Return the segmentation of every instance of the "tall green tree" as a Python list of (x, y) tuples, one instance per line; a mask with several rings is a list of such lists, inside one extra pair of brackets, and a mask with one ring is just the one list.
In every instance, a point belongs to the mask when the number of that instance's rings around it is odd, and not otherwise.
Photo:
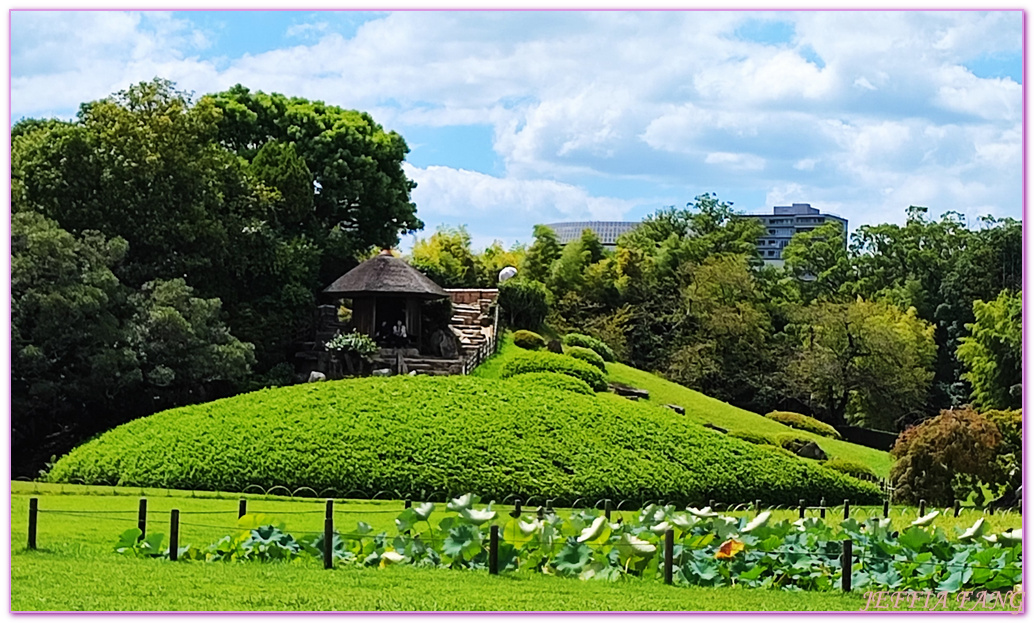
[(974, 323), (966, 325), (972, 334), (961, 339), (957, 354), (967, 370), (963, 376), (973, 386), (972, 396), (975, 403), (985, 409), (1011, 409), (1021, 407), (1022, 397), (1022, 293), (1003, 291), (992, 301), (973, 301)]
[(355, 258), (372, 246), (397, 246), (399, 235), (423, 228), (410, 195), (415, 184), (404, 175), (402, 164), (409, 148), (398, 133), (385, 131), (368, 113), (343, 109), (320, 102), (274, 93), (268, 94), (237, 85), (230, 89), (206, 98), (221, 114), (218, 120), (218, 141), (251, 163), (268, 142), (291, 143), (313, 176), (311, 182), (314, 186), (313, 209), (303, 229), (322, 251), (318, 276), (321, 285), (328, 283), (355, 264)]
[(924, 406), (932, 376), (932, 366), (936, 352), (932, 325), (918, 317), (913, 307), (904, 312), (889, 303), (858, 300), (845, 304), (816, 302), (803, 309), (797, 323), (787, 330), (798, 339), (798, 346), (785, 371), (797, 396), (832, 425), (846, 425), (849, 417), (853, 423), (895, 431), (897, 420)]
[(436, 232), (426, 239), (421, 238), (416, 241), (410, 255), (410, 262), (440, 286), (448, 288), (472, 288), (478, 285), (479, 274), (477, 260), (471, 248), (471, 237), (464, 226), (454, 227), (440, 226)]
[(843, 289), (854, 277), (846, 242), (847, 233), (840, 222), (830, 221), (811, 231), (796, 234), (783, 250), (782, 255), (787, 270), (795, 279), (805, 302), (821, 299), (833, 300), (840, 297)]
[(65, 452), (82, 438), (157, 410), (227, 395), (250, 373), (254, 347), (235, 338), (220, 318), (220, 301), (196, 298), (182, 280), (148, 282), (139, 290), (123, 285), (112, 270), (128, 253), (126, 241), (88, 230), (76, 236), (60, 228), (56, 222), (32, 211), (16, 211), (12, 220), (12, 430), (15, 442), (14, 472), (31, 476), (50, 455)]
[(546, 225), (535, 225), (533, 229), (534, 240), (528, 249), (519, 268), (521, 278), (545, 283), (551, 272), (553, 263), (561, 256), (562, 248), (554, 231)]

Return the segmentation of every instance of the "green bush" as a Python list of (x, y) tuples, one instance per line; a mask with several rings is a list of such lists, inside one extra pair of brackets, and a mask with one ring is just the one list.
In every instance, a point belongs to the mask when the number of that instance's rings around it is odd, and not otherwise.
[(997, 456), (1002, 440), (1001, 432), (994, 423), (970, 408), (943, 410), (940, 414), (904, 431), (899, 437), (891, 452), (896, 461), (891, 469), (890, 478), (895, 488), (894, 497), (896, 502), (916, 502), (922, 498), (933, 505), (950, 506), (956, 498), (964, 500), (971, 494), (980, 490), (979, 483), (994, 482), (998, 473)]
[(878, 476), (866, 465), (858, 462), (837, 458), (833, 458), (821, 464), (825, 467), (857, 478), (865, 480), (878, 480)]
[(564, 353), (569, 356), (584, 361), (597, 368), (602, 372), (606, 372), (605, 362), (601, 356), (593, 350), (577, 346), (569, 346)]
[(564, 336), (563, 343), (568, 346), (576, 346), (591, 349), (601, 356), (605, 362), (614, 362), (616, 359), (614, 353), (610, 347), (602, 341), (587, 335), (575, 333), (571, 333)]
[(810, 439), (796, 435), (792, 433), (785, 433), (777, 436), (776, 439), (778, 446), (796, 454), (799, 450), (812, 441)]
[(728, 435), (748, 442), (753, 444), (760, 445), (778, 446), (778, 443), (770, 436), (763, 433), (748, 431), (730, 431)]
[(578, 378), (564, 374), (552, 372), (531, 372), (512, 377), (513, 380), (524, 385), (532, 385), (567, 391), (571, 391), (587, 395), (595, 396), (593, 389), (584, 381)]
[(680, 505), (710, 499), (729, 504), (759, 499), (769, 504), (849, 498), (860, 505), (879, 502), (879, 488), (805, 462), (709, 432), (659, 406), (533, 386), (516, 379), (490, 380), (464, 376), (444, 377), (398, 376), (325, 382), (258, 391), (221, 400), (169, 410), (122, 425), (73, 450), (57, 462), (49, 475), (52, 481), (241, 492), (249, 486), (274, 487), (348, 490), (458, 493), (474, 490), (487, 499), (538, 496), (555, 499), (558, 507), (577, 498), (629, 500), (630, 505), (664, 498)]
[(536, 330), (540, 328), (548, 314), (550, 303), (550, 293), (542, 282), (514, 278), (501, 283), (499, 287), (498, 303), (505, 322), (510, 328)]
[(514, 333), (513, 340), (515, 345), (523, 349), (530, 350), (540, 350), (546, 347), (546, 340), (540, 334), (527, 330), (519, 330)]
[(608, 386), (605, 376), (601, 371), (587, 363), (568, 356), (541, 351), (519, 353), (503, 365), (501, 378), (507, 378), (516, 375), (531, 372), (555, 372), (569, 375), (583, 380), (596, 391), (606, 391)]
[(842, 438), (836, 429), (830, 425), (819, 421), (814, 418), (797, 413), (782, 411), (774, 411), (767, 414), (765, 417), (773, 420), (793, 428), (810, 432), (823, 436), (838, 439)]
[(986, 418), (996, 425), (1002, 437), (1002, 442), (997, 451), (996, 461), (998, 468), (996, 477), (991, 484), (1004, 486), (1008, 489), (1014, 490), (1022, 485), (1022, 411), (1018, 409), (1001, 411), (995, 410), (982, 413)]

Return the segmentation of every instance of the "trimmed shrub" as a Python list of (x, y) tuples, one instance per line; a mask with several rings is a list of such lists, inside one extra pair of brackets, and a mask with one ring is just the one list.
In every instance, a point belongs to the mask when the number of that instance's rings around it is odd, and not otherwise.
[(614, 362), (616, 359), (612, 349), (606, 344), (600, 340), (587, 335), (575, 333), (571, 333), (564, 336), (563, 343), (568, 346), (576, 346), (590, 349), (597, 353), (606, 362)]
[(540, 334), (527, 330), (519, 330), (514, 333), (513, 340), (515, 345), (523, 349), (530, 350), (540, 350), (546, 347), (546, 340)]
[(795, 454), (799, 451), (806, 445), (812, 441), (810, 439), (796, 435), (792, 433), (785, 433), (777, 436), (776, 440), (779, 447), (787, 450)]
[(940, 414), (904, 431), (899, 437), (891, 453), (896, 460), (891, 469), (890, 478), (895, 488), (894, 501), (915, 503), (921, 498), (934, 505), (949, 506), (956, 499), (965, 499), (972, 493), (979, 490), (978, 483), (994, 482), (998, 469), (996, 460), (1002, 436), (997, 426), (982, 415), (968, 407), (962, 409), (944, 410)]
[(591, 396), (595, 396), (593, 389), (584, 381), (578, 378), (564, 374), (552, 372), (532, 372), (514, 376), (511, 379), (524, 385), (532, 385), (566, 391), (570, 391)]
[(520, 374), (532, 372), (555, 372), (569, 375), (582, 380), (588, 384), (596, 391), (606, 391), (608, 386), (604, 374), (589, 364), (571, 357), (543, 351), (520, 352), (504, 364), (501, 373), (501, 378), (507, 378)]
[(774, 411), (765, 415), (765, 417), (773, 420), (793, 428), (810, 432), (823, 436), (838, 439), (842, 438), (835, 428), (814, 418), (797, 413), (784, 411)]
[(858, 504), (879, 503), (879, 488), (803, 461), (711, 433), (659, 406), (531, 386), (518, 379), (492, 380), (461, 376), (445, 377), (398, 376), (295, 385), (170, 410), (129, 422), (79, 447), (56, 463), (49, 476), (55, 481), (241, 492), (249, 486), (348, 490), (416, 492), (471, 491), (498, 501), (508, 496), (553, 498), (557, 506), (572, 503), (577, 497), (627, 499), (633, 504), (662, 499), (681, 505), (707, 498), (730, 504), (759, 499), (768, 504), (818, 503), (820, 499), (849, 499)]
[(762, 433), (747, 431), (730, 431), (728, 435), (748, 442), (753, 444), (760, 445), (778, 446), (778, 442), (770, 436)]
[(542, 282), (514, 278), (501, 283), (499, 287), (498, 303), (504, 319), (508, 326), (515, 329), (537, 330), (541, 327), (548, 313), (550, 304), (550, 293)]
[(569, 356), (582, 360), (597, 368), (605, 373), (606, 367), (603, 358), (593, 350), (577, 346), (569, 346), (564, 352)]
[(875, 481), (878, 480), (878, 476), (871, 468), (864, 464), (858, 462), (837, 458), (833, 458), (823, 463), (823, 467), (837, 471), (859, 479)]

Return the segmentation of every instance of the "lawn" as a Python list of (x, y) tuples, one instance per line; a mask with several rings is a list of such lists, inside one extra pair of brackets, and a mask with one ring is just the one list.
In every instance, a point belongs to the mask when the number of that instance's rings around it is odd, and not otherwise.
[[(267, 513), (287, 523), (287, 530), (293, 533), (321, 530), (324, 505), (322, 500), (226, 493), (103, 487), (16, 482), (12, 484), (12, 610), (611, 610), (857, 610), (866, 603), (860, 593), (804, 593), (726, 588), (669, 587), (657, 581), (629, 580), (615, 584), (559, 578), (521, 572), (492, 577), (485, 573), (402, 567), (324, 570), (311, 561), (288, 564), (206, 564), (123, 558), (110, 550), (120, 532), (135, 526), (138, 497), (147, 496), (149, 531), (167, 533), (169, 510), (181, 510), (181, 542), (205, 545), (230, 532), (236, 519), (238, 499), (247, 497), (249, 511)], [(401, 501), (336, 501), (334, 514), (338, 527), (349, 528), (361, 519), (377, 530), (393, 531), (393, 519), (404, 506)], [(39, 497), (38, 551), (25, 550), (29, 497)], [(1020, 515), (1013, 513), (987, 517), (995, 531), (1020, 526)], [(971, 525), (978, 514), (967, 509), (959, 519), (938, 519), (944, 527)], [(915, 509), (895, 508), (891, 515), (896, 526), (904, 526), (915, 517)], [(855, 515), (881, 513), (879, 508), (858, 508)], [(777, 516), (796, 516), (794, 511), (776, 511)], [(831, 522), (838, 515), (831, 509), (826, 518)]]
[(832, 439), (809, 432), (791, 428), (752, 412), (741, 409), (664, 379), (657, 375), (618, 363), (608, 363), (607, 367), (609, 380), (650, 391), (650, 402), (661, 404), (674, 404), (685, 408), (687, 417), (701, 424), (710, 423), (731, 431), (735, 430), (769, 434), (791, 433), (814, 440), (829, 456), (862, 463), (868, 466), (880, 477), (888, 477), (893, 461), (890, 453), (843, 441)]

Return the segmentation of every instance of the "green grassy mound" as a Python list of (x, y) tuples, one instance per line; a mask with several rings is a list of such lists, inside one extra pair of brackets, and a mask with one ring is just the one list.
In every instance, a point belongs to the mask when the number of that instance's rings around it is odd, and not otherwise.
[(698, 502), (709, 499), (735, 504), (760, 499), (768, 503), (849, 499), (856, 503), (875, 503), (879, 498), (876, 486), (712, 432), (692, 423), (672, 419), (663, 408), (631, 402), (611, 395), (589, 396), (506, 380), (493, 381), (467, 377), (396, 377), (338, 381), (264, 390), (209, 403), (170, 410), (125, 424), (77, 448), (54, 465), (50, 480), (178, 488), (241, 491), (250, 485), (275, 486), (399, 491), (476, 492), (486, 498), (539, 495), (569, 502), (577, 497)]

